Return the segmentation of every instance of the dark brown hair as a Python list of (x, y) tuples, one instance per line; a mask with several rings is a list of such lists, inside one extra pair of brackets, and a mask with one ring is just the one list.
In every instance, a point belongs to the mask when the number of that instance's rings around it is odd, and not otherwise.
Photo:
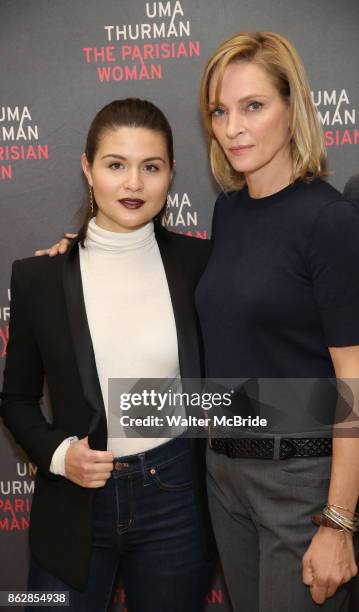
[[(174, 163), (173, 138), (171, 126), (163, 113), (159, 108), (149, 101), (136, 98), (127, 98), (125, 99), (115, 100), (105, 106), (97, 113), (90, 126), (87, 138), (85, 152), (89, 164), (92, 165), (99, 145), (99, 141), (106, 130), (115, 130), (122, 127), (145, 128), (162, 134), (165, 140), (166, 144), (170, 167), (172, 170)], [(92, 213), (89, 201), (85, 204), (82, 217), (82, 223), (79, 232), (79, 239), (83, 247), (86, 236), (88, 223), (93, 215), (96, 215), (98, 208), (94, 198), (93, 197), (94, 212)], [(159, 220), (166, 205), (164, 202), (164, 206), (156, 218)]]

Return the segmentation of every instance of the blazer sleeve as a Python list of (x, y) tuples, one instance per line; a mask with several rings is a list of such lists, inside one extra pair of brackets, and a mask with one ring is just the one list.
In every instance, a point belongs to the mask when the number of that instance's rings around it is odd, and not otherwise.
[(72, 434), (53, 427), (44, 417), (39, 403), (43, 393), (44, 371), (41, 355), (35, 336), (28, 310), (21, 281), (21, 261), (16, 261), (13, 265), (11, 281), (11, 311), (6, 363), (4, 373), (4, 383), (1, 395), (2, 401), (0, 413), (6, 426), (10, 431), (19, 445), (25, 450), (29, 457), (45, 475), (52, 479), (58, 479), (49, 470), (53, 453), (60, 443)]

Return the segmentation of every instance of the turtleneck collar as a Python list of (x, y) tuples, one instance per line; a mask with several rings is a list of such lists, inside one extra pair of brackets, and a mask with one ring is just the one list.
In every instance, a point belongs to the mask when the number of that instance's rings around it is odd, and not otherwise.
[(154, 224), (152, 220), (141, 228), (127, 232), (114, 232), (103, 229), (96, 224), (95, 218), (92, 218), (88, 225), (86, 240), (85, 245), (92, 249), (117, 253), (140, 250), (152, 244), (155, 239), (154, 228)]

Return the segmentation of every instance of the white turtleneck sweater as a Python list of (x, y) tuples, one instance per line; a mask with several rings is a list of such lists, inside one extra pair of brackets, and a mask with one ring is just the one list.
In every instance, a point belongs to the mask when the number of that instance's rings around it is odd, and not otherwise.
[[(89, 225), (84, 249), (79, 244), (81, 274), (86, 312), (93, 345), (97, 369), (109, 426), (107, 448), (117, 457), (146, 451), (163, 443), (170, 438), (126, 438), (126, 431), (119, 435), (117, 426), (115, 436), (111, 436), (111, 422), (108, 418), (108, 378), (133, 379), (127, 389), (124, 380), (124, 389), (129, 391), (135, 378), (155, 378), (172, 379), (180, 377), (176, 328), (168, 285), (155, 235), (152, 221), (141, 228), (127, 233), (104, 230), (92, 219)], [(53, 455), (50, 469), (53, 473), (65, 475), (64, 460), (69, 443), (75, 438), (68, 438), (62, 442)], [(131, 415), (131, 410), (123, 413)]]

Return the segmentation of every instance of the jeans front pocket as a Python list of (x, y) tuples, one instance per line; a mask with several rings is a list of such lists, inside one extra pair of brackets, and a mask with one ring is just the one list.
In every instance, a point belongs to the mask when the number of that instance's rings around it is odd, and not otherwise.
[(164, 463), (149, 467), (148, 474), (152, 482), (156, 484), (160, 489), (168, 491), (183, 491), (189, 489), (193, 486), (192, 469), (191, 463), (192, 459), (192, 456), (190, 452), (186, 452)]

